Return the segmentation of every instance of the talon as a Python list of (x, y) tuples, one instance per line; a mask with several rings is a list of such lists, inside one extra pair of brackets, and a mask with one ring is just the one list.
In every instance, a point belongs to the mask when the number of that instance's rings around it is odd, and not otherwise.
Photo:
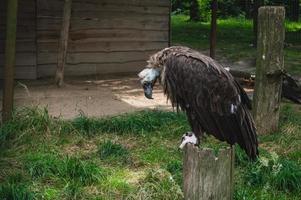
[(197, 145), (198, 141), (198, 140), (194, 133), (192, 132), (186, 132), (182, 137), (182, 141), (180, 146), (178, 147), (181, 149), (183, 149), (187, 143), (188, 143), (192, 144)]

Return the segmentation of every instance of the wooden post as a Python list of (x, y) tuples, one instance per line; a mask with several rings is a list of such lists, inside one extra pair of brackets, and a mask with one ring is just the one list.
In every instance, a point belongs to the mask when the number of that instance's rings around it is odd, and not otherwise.
[(284, 7), (261, 7), (259, 10), (258, 22), (259, 28), (257, 53), (256, 76), (255, 83), (254, 106), (253, 112), (257, 130), (257, 132), (263, 134), (275, 131), (278, 127), (280, 106), (282, 85), (282, 73), (284, 69), (284, 52), (283, 52), (285, 32), (284, 22), (285, 18), (285, 11)]
[(211, 21), (211, 25), (210, 42), (210, 57), (214, 59), (216, 55), (216, 51), (217, 33), (217, 19), (218, 1), (216, 0), (212, 0), (212, 8)]
[(189, 144), (185, 146), (184, 161), (184, 167), (183, 171), (184, 179), (184, 200), (229, 200), (233, 199), (233, 186), (234, 164), (234, 149), (230, 148), (220, 150), (217, 157), (212, 149), (199, 149), (193, 145)]
[(16, 40), (17, 20), (18, 0), (8, 0), (7, 3), (7, 10), (6, 33), (5, 54), (4, 77), (3, 76), (4, 80), (3, 103), (3, 107), (2, 118), (3, 122), (5, 122), (11, 119), (13, 107), (14, 87), (14, 72), (15, 64), (16, 44)]
[(59, 44), (58, 55), (58, 61), (55, 79), (55, 81), (58, 87), (60, 87), (63, 85), (64, 77), (64, 69), (66, 58), (68, 46), (69, 31), (71, 15), (71, 10), (72, 0), (65, 0), (64, 3), (64, 9), (62, 26)]

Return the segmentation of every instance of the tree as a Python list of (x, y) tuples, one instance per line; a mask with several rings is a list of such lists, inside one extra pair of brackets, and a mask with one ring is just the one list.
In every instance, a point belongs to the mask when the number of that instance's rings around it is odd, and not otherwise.
[(300, 4), (299, 0), (291, 0), (290, 3), (291, 10), (290, 17), (291, 20), (294, 21), (298, 22), (299, 20)]
[(198, 0), (191, 0), (190, 3), (190, 20), (193, 21), (200, 21), (200, 8)]
[(253, 43), (255, 47), (257, 44), (257, 40), (258, 24), (258, 9), (262, 6), (264, 5), (264, 0), (254, 0), (253, 11), (253, 25), (254, 39)]

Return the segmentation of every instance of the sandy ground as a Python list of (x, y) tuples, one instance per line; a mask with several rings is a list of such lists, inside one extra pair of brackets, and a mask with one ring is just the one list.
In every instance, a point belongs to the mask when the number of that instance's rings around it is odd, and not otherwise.
[(138, 80), (135, 75), (128, 75), (124, 76), (116, 76), (102, 79), (83, 77), (66, 80), (66, 84), (62, 88), (58, 88), (54, 85), (52, 80), (48, 79), (29, 81), (17, 81), (15, 88), (15, 107), (18, 108), (26, 106), (33, 106), (46, 107), (51, 115), (56, 117), (60, 116), (66, 119), (70, 119), (75, 117), (82, 113), (88, 116), (93, 116), (98, 117), (112, 115), (140, 110), (150, 108), (171, 109), (171, 106), (167, 102), (160, 87), (156, 85), (154, 92), (154, 100), (150, 100), (145, 98), (141, 87)]

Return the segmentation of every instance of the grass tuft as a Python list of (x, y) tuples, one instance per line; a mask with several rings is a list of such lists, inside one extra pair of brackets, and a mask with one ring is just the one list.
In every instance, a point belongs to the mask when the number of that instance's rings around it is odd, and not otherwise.
[(182, 161), (178, 160), (172, 160), (174, 161), (170, 161), (167, 165), (166, 168), (168, 172), (170, 172), (173, 178), (176, 182), (177, 184), (181, 186), (183, 183), (183, 177), (182, 173), (183, 169), (183, 165)]
[(177, 114), (173, 112), (167, 112), (155, 110), (156, 111), (142, 111), (130, 114), (126, 114), (114, 117), (102, 119), (91, 118), (81, 115), (72, 122), (74, 129), (81, 133), (85, 135), (93, 135), (101, 133), (115, 133), (123, 135), (124, 134), (132, 134), (139, 135), (152, 132), (168, 126), (172, 124), (177, 123), (180, 125), (185, 126), (187, 122), (184, 114)]
[(33, 178), (48, 177), (58, 176), (64, 178), (64, 179), (78, 182), (84, 185), (89, 185), (93, 183), (96, 183), (105, 178), (105, 171), (92, 162), (84, 161), (76, 157), (71, 157), (65, 156), (60, 159), (59, 157), (49, 154), (34, 154), (28, 156), (25, 162), (25, 166), (29, 173)]
[(0, 199), (6, 200), (4, 199), (11, 200), (31, 200), (35, 199), (34, 193), (30, 190), (26, 184), (7, 182), (1, 185), (0, 186)]
[(250, 164), (246, 171), (245, 177), (244, 177), (248, 184), (254, 186), (261, 187), (266, 186), (270, 186), (280, 191), (289, 192), (301, 192), (301, 167), (296, 162), (285, 159), (281, 159), (275, 154), (271, 154), (271, 157), (262, 157), (255, 163)]
[(142, 182), (141, 185), (136, 193), (129, 198), (130, 199), (155, 199), (178, 200), (183, 199), (183, 194), (180, 187), (173, 179), (170, 173), (164, 170), (160, 169), (158, 170), (150, 170), (146, 177)]
[(98, 148), (98, 153), (100, 157), (100, 159), (105, 160), (117, 160), (122, 162), (123, 163), (128, 163), (130, 160), (130, 154), (128, 150), (124, 147), (121, 145), (117, 143), (113, 143), (113, 142), (109, 140), (110, 141), (106, 141), (100, 144)]

